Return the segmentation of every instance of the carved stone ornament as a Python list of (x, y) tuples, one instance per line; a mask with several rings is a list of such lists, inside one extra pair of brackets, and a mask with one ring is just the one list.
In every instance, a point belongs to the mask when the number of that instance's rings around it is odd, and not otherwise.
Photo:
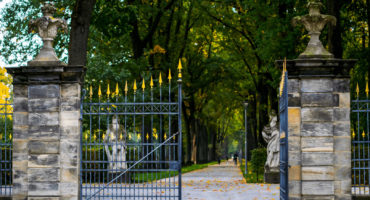
[(265, 173), (275, 172), (279, 173), (279, 165), (280, 153), (279, 155), (280, 149), (280, 148), (279, 126), (276, 113), (273, 110), (270, 114), (270, 123), (263, 128), (262, 133), (263, 139), (268, 143), (267, 150), (267, 159), (265, 165)]
[(35, 20), (31, 20), (28, 25), (28, 31), (33, 33), (36, 32), (41, 38), (43, 42), (43, 46), (38, 54), (34, 60), (28, 62), (28, 66), (38, 66), (59, 65), (66, 65), (58, 59), (53, 46), (53, 42), (56, 36), (57, 36), (58, 28), (62, 28), (62, 31), (67, 32), (68, 30), (66, 21), (64, 19), (54, 18), (53, 15), (56, 10), (52, 4), (46, 3), (42, 9), (43, 17), (39, 18)]
[(306, 49), (302, 54), (300, 54), (299, 58), (334, 58), (333, 54), (327, 51), (320, 40), (320, 35), (322, 31), (326, 24), (330, 23), (335, 26), (336, 22), (336, 18), (333, 16), (320, 14), (320, 10), (323, 6), (320, 0), (309, 0), (307, 6), (309, 10), (309, 15), (294, 17), (292, 21), (293, 26), (296, 26), (298, 23), (303, 24), (307, 31), (309, 36), (310, 36), (310, 40)]

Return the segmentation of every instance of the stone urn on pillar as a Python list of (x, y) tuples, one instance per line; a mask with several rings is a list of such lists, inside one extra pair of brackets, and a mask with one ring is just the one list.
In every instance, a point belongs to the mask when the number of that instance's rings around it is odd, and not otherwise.
[(43, 42), (43, 46), (38, 54), (34, 60), (28, 62), (28, 66), (34, 66), (57, 65), (66, 65), (60, 61), (57, 56), (53, 47), (53, 43), (56, 36), (60, 27), (63, 32), (67, 32), (68, 30), (66, 21), (64, 19), (54, 18), (53, 15), (56, 10), (52, 4), (46, 3), (42, 9), (43, 17), (39, 18), (35, 20), (31, 20), (29, 23), (29, 32), (32, 33), (36, 32), (41, 38)]

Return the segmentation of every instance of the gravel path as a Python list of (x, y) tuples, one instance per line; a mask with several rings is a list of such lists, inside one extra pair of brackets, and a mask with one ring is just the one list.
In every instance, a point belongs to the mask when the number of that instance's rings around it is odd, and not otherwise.
[(182, 179), (182, 184), (183, 188), (182, 193), (183, 199), (188, 200), (253, 200), (279, 200), (279, 185), (275, 184), (247, 184), (245, 181), (239, 168), (230, 161), (221, 163), (221, 165), (213, 165), (201, 170), (183, 174)]

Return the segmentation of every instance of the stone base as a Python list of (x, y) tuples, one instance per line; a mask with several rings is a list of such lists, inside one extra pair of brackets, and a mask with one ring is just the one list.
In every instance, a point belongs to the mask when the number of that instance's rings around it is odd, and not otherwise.
[[(115, 183), (133, 183), (132, 177), (130, 172), (129, 171), (127, 172), (112, 182)], [(110, 182), (111, 181), (120, 175), (123, 172), (119, 172), (115, 173), (108, 173), (108, 178), (107, 182)]]
[(26, 63), (28, 64), (26, 65), (31, 66), (67, 66), (66, 64), (61, 61), (30, 61)]
[(276, 172), (265, 172), (264, 177), (264, 182), (267, 183), (277, 184), (280, 183), (280, 173)]

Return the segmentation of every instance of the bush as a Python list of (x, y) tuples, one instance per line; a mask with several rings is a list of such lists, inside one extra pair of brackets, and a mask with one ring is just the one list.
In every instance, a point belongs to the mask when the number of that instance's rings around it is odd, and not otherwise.
[(264, 165), (266, 161), (267, 157), (267, 153), (266, 148), (257, 148), (251, 151), (252, 156), (251, 157), (251, 165), (252, 169), (257, 175), (257, 182), (258, 180), (258, 175), (264, 172)]

